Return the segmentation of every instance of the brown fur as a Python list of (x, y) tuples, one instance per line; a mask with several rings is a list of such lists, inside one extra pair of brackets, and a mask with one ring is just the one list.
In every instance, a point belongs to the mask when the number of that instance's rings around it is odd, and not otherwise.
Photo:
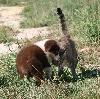
[[(16, 66), (18, 74), (20, 75), (23, 80), (25, 75), (28, 79), (29, 79), (34, 76), (34, 77), (36, 80), (36, 81), (41, 83), (41, 80), (44, 80), (43, 75), (43, 70), (46, 68), (50, 68), (51, 66), (48, 60), (48, 58), (53, 58), (48, 56), (49, 57), (47, 57), (45, 52), (37, 45), (33, 44), (35, 45), (30, 45), (22, 49), (18, 54), (16, 60)], [(45, 47), (46, 46), (48, 47), (45, 48), (45, 50), (50, 49), (51, 52), (56, 52), (53, 50), (56, 50), (56, 49), (52, 49), (53, 45), (55, 48), (57, 47), (57, 52), (58, 50), (59, 52), (59, 45), (58, 47), (57, 43), (53, 42), (55, 43), (52, 42), (52, 47), (51, 45), (49, 46), (46, 45), (48, 45), (47, 43), (50, 43), (48, 42), (47, 41)], [(47, 69), (47, 73), (49, 72)]]
[(60, 49), (59, 46), (58, 46), (56, 41), (54, 40), (49, 40), (45, 43), (44, 47), (45, 45), (45, 50), (46, 52), (50, 52), (54, 54), (54, 55), (58, 55), (59, 49)]
[(78, 59), (77, 58), (78, 56), (77, 51), (75, 47), (75, 42), (71, 39), (70, 34), (66, 25), (66, 23), (64, 15), (62, 12), (63, 11), (59, 8), (57, 8), (57, 14), (59, 15), (62, 31), (62, 36), (58, 41), (59, 44), (61, 49), (63, 49), (63, 52), (65, 50), (64, 54), (61, 56), (61, 59), (63, 59), (62, 63), (60, 65), (60, 69), (63, 69), (63, 66), (66, 65), (70, 68), (73, 76), (76, 76), (76, 71), (75, 70), (77, 66)]
[(39, 47), (35, 45), (31, 45), (21, 50), (17, 56), (16, 63), (17, 70), (22, 79), (24, 78), (24, 75), (26, 75), (28, 79), (31, 77), (35, 76), (35, 78), (39, 83), (41, 78), (43, 81), (43, 69), (46, 67), (50, 67), (50, 64), (48, 62), (44, 52)]

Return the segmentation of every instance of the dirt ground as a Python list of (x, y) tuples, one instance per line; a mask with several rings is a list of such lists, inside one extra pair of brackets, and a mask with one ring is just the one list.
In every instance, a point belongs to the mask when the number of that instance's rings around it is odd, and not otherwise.
[(23, 19), (21, 15), (20, 14), (23, 9), (23, 7), (13, 6), (15, 7), (0, 7), (0, 25), (10, 26), (14, 28), (18, 28), (19, 26), (19, 24), (22, 20)]
[[(13, 37), (20, 41), (26, 39), (30, 39), (36, 36), (41, 35), (45, 35), (49, 33), (48, 29), (46, 28), (48, 27), (36, 28), (25, 28), (27, 29), (20, 28), (20, 22), (25, 18), (19, 13), (21, 13), (24, 7), (15, 6), (11, 7), (0, 7), (0, 25), (3, 26), (10, 26), (16, 34), (17, 35)], [(11, 44), (9, 48), (7, 45), (6, 45), (2, 43), (0, 45), (0, 56), (4, 54), (6, 54), (10, 53), (10, 52), (18, 49), (18, 45), (16, 44)]]

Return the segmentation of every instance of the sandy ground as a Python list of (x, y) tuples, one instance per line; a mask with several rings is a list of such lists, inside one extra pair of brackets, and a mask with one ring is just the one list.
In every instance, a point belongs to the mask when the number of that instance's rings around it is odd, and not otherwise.
[[(24, 19), (21, 15), (20, 13), (21, 13), (24, 7), (15, 6), (11, 7), (0, 7), (0, 25), (3, 26), (9, 26), (13, 29), (16, 34), (17, 35), (13, 37), (17, 39), (20, 41), (26, 39), (30, 39), (36, 36), (41, 35), (48, 35), (46, 34), (50, 33), (47, 28), (48, 27), (38, 28), (30, 28), (24, 29), (20, 28), (20, 22)], [(2, 55), (10, 53), (10, 52), (18, 49), (18, 45), (16, 44), (11, 44), (9, 47), (5, 44), (1, 43), (0, 46), (0, 56), (2, 56)]]
[(23, 9), (23, 7), (13, 6), (15, 7), (0, 7), (0, 25), (10, 26), (14, 28), (18, 28), (19, 26), (19, 24), (22, 20), (23, 19), (21, 15), (20, 14)]

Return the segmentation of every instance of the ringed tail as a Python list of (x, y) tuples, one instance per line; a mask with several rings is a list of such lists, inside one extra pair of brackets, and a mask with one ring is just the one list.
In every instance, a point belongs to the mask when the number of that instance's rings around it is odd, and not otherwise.
[(57, 14), (59, 15), (61, 27), (62, 28), (62, 32), (63, 36), (66, 36), (70, 38), (70, 36), (66, 23), (65, 17), (61, 9), (62, 8), (57, 8)]

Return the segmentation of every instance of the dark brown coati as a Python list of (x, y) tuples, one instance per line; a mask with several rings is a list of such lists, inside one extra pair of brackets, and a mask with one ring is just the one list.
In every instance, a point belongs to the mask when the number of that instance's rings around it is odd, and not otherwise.
[(56, 41), (55, 40), (51, 40), (47, 39), (36, 43), (32, 45), (29, 45), (21, 50), (18, 54), (16, 60), (16, 65), (17, 71), (21, 78), (22, 78), (23, 80), (26, 75), (27, 79), (30, 79), (30, 77), (34, 77), (36, 81), (37, 82), (41, 83), (44, 79), (43, 75), (43, 71), (45, 71), (49, 79), (51, 80), (51, 71), (52, 71), (51, 67), (50, 62), (58, 57), (59, 59), (58, 55), (59, 49), (60, 49)]

